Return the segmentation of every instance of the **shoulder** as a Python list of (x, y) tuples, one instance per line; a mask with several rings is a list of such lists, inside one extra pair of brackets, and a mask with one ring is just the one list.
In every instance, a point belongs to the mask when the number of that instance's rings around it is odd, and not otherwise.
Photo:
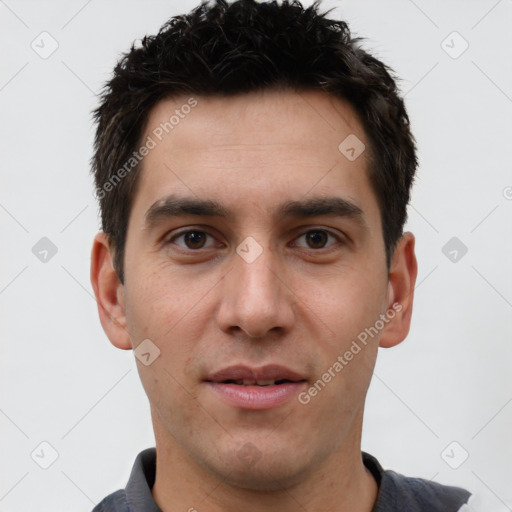
[(126, 494), (124, 490), (119, 490), (107, 496), (99, 503), (95, 506), (92, 512), (129, 512), (126, 498)]
[(137, 511), (154, 512), (161, 512), (153, 499), (151, 490), (154, 484), (156, 468), (156, 452), (155, 448), (148, 448), (138, 454), (133, 465), (129, 479), (125, 488), (117, 491), (109, 495), (105, 498), (94, 508), (92, 512), (133, 512)]
[(393, 471), (387, 470), (384, 477), (388, 482), (388, 486), (390, 493), (399, 509), (403, 506), (411, 511), (426, 512), (458, 512), (466, 504), (470, 496), (470, 492), (460, 487), (449, 486), (419, 478), (406, 477)]
[(405, 476), (391, 470), (383, 470), (377, 460), (369, 454), (363, 454), (364, 463), (376, 478), (379, 483), (379, 490), (376, 502), (372, 512), (388, 512), (396, 510), (406, 510), (410, 512), (463, 512), (467, 509), (466, 505), (471, 495), (469, 491), (459, 487), (444, 485), (424, 479)]

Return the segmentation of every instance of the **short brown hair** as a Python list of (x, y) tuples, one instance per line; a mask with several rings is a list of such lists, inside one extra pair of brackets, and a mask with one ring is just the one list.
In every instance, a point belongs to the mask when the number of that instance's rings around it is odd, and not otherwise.
[(206, 0), (189, 14), (172, 17), (160, 30), (157, 35), (144, 37), (139, 48), (132, 44), (131, 50), (122, 56), (102, 92), (99, 107), (93, 112), (97, 125), (92, 166), (101, 213), (102, 227), (114, 250), (114, 265), (120, 281), (124, 281), (124, 252), (129, 214), (136, 190), (140, 167), (133, 159), (133, 165), (126, 167), (139, 145), (152, 107), (162, 99), (184, 94), (226, 96), (277, 87), (299, 90), (318, 89), (347, 100), (359, 115), (369, 140), (372, 158), (368, 173), (380, 207), (388, 269), (393, 251), (403, 232), (412, 183), (417, 165), (415, 142), (409, 127), (409, 119), (390, 69), (359, 46), (360, 38), (352, 38), (346, 22), (327, 19), (327, 13), (318, 13), (318, 1), (306, 9), (296, 0), (261, 2), (254, 0), (239, 0), (229, 3), (224, 0), (216, 0), (212, 4)]

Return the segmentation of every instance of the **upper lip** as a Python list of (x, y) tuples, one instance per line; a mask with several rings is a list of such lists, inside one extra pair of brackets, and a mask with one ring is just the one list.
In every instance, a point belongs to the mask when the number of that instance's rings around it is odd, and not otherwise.
[(279, 380), (302, 381), (306, 380), (304, 376), (286, 367), (275, 364), (272, 364), (256, 368), (243, 365), (235, 365), (227, 367), (209, 375), (204, 380), (214, 382), (223, 382), (229, 380), (253, 380), (257, 381), (264, 380)]

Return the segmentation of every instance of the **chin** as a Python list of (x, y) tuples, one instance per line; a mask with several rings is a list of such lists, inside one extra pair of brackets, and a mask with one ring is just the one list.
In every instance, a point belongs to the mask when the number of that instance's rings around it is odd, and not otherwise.
[(266, 492), (276, 491), (290, 488), (299, 484), (303, 479), (304, 472), (295, 467), (283, 467), (283, 460), (277, 467), (274, 461), (269, 460), (268, 462), (260, 460), (257, 465), (251, 467), (238, 463), (231, 466), (231, 472), (225, 478), (225, 483), (232, 486), (247, 490)]
[(218, 458), (210, 461), (215, 468), (211, 467), (226, 484), (243, 489), (266, 492), (291, 488), (301, 483), (312, 470), (313, 461), (307, 460), (307, 454), (301, 454), (297, 448), (283, 447), (277, 451), (270, 446), (260, 451), (250, 440), (234, 451), (228, 448), (227, 453), (217, 453)]

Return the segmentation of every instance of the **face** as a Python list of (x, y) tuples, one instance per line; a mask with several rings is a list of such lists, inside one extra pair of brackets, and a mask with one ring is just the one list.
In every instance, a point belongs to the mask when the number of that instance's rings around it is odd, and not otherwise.
[[(143, 142), (149, 137), (156, 143), (144, 158), (139, 184), (129, 219), (125, 251), (125, 283), (117, 287), (119, 329), (106, 329), (114, 345), (133, 349), (148, 338), (151, 354), (158, 346), (159, 356), (148, 366), (137, 360), (141, 380), (150, 401), (157, 443), (180, 449), (189, 461), (238, 486), (271, 489), (275, 481), (294, 483), (317, 471), (335, 454), (348, 453), (348, 447), (359, 445), (363, 407), (380, 340), (399, 320), (382, 317), (396, 300), (396, 291), (389, 279), (378, 203), (367, 175), (367, 150), (354, 160), (338, 149), (341, 142), (354, 135), (368, 147), (367, 138), (353, 109), (346, 102), (321, 92), (265, 92), (226, 98), (196, 98), (193, 108), (181, 108), (190, 102), (188, 97), (162, 101), (152, 110)], [(361, 333), (374, 326), (385, 326), (363, 343)], [(166, 134), (161, 128), (179, 110), (179, 119)]]

